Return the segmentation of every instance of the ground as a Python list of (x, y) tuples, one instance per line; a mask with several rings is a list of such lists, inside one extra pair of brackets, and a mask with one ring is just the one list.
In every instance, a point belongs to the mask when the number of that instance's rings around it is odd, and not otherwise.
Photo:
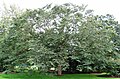
[(45, 76), (47, 75), (34, 74), (32, 75), (26, 74), (0, 74), (0, 79), (120, 79), (120, 78), (108, 78), (98, 77), (94, 74), (66, 74), (62, 76), (57, 76), (49, 75)]

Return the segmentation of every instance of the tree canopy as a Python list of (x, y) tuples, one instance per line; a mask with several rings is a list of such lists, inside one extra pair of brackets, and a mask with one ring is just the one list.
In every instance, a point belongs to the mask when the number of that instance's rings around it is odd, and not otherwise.
[[(10, 15), (2, 17), (1, 16), (0, 25), (0, 54), (1, 52), (0, 61), (0, 65), (2, 68), (15, 70), (16, 66), (20, 67), (22, 66), (26, 67), (30, 66), (34, 66), (38, 67), (38, 70), (41, 71), (47, 72), (51, 67), (57, 68), (58, 64), (62, 66), (62, 70), (67, 71), (74, 73), (75, 71), (84, 72), (111, 72), (111, 74), (117, 74), (118, 76), (119, 59), (119, 55), (120, 35), (119, 30), (120, 26), (113, 16), (108, 14), (104, 16), (102, 15), (93, 15), (93, 10), (86, 10), (86, 6), (83, 5), (81, 6), (65, 3), (67, 4), (51, 6), (53, 5), (48, 5), (42, 8), (36, 9), (30, 10), (32, 9), (26, 9), (28, 10), (18, 12), (16, 11), (11, 11), (12, 16)], [(109, 70), (112, 69), (114, 70), (114, 72)]]

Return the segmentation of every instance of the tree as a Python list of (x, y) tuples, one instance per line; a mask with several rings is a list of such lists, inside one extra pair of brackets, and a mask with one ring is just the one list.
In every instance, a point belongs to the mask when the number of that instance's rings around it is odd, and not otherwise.
[[(1, 24), (3, 24), (1, 29), (6, 29), (7, 27), (7, 31), (1, 31), (1, 37), (2, 37), (0, 41), (1, 53), (2, 53), (7, 57), (9, 64), (9, 66), (14, 68), (12, 68), (6, 67), (9, 69), (14, 69), (15, 66), (19, 66), (20, 64), (24, 64), (28, 66), (34, 65), (37, 66), (39, 71), (46, 72), (52, 67), (58, 68), (57, 67), (59, 66), (58, 70), (61, 75), (61, 66), (63, 71), (69, 70), (67, 71), (74, 73), (77, 71), (77, 70), (81, 72), (93, 72), (97, 71), (106, 72), (112, 72), (107, 68), (110, 68), (115, 67), (118, 63), (113, 61), (119, 58), (118, 56), (119, 54), (116, 49), (116, 45), (117, 47), (119, 45), (118, 40), (118, 34), (116, 28), (119, 28), (118, 23), (115, 22), (110, 15), (102, 16), (96, 16), (92, 15), (92, 10), (86, 10), (84, 5), (80, 6), (75, 5), (66, 3), (68, 4), (58, 5), (54, 6), (48, 5), (45, 7), (37, 9), (31, 10), (27, 10), (23, 12), (18, 15), (6, 20), (2, 18)], [(5, 25), (2, 23), (3, 22), (5, 22)], [(6, 34), (5, 37), (2, 35)], [(116, 70), (116, 68), (113, 69)]]
[[(84, 8), (83, 6), (81, 10), (81, 7), (75, 5), (69, 4), (63, 4), (65, 5), (56, 6), (52, 8), (47, 7), (47, 10), (45, 10), (49, 13), (46, 19), (40, 24), (39, 25), (39, 29), (43, 30), (43, 32), (38, 32), (39, 41), (40, 42), (36, 44), (42, 44), (46, 49), (48, 49), (54, 53), (54, 55), (49, 61), (51, 60), (52, 64), (52, 66), (57, 67), (55, 66), (63, 64), (62, 65), (63, 68), (67, 66), (67, 68), (70, 67), (69, 60), (73, 60), (75, 61), (71, 63), (77, 62), (77, 66), (73, 66), (80, 71), (84, 72), (95, 71), (99, 69), (101, 69), (98, 71), (104, 70), (102, 69), (107, 69), (107, 67), (111, 62), (112, 64), (111, 59), (115, 59), (117, 54), (114, 50), (115, 45), (114, 47), (113, 37), (117, 36), (116, 35), (116, 32), (114, 27), (107, 24), (107, 22), (100, 18), (103, 18), (99, 16), (94, 16), (89, 13), (86, 12), (85, 14), (81, 12), (84, 12)], [(107, 21), (110, 19), (106, 16), (108, 19)], [(39, 45), (35, 46), (37, 47)], [(47, 54), (46, 57), (48, 57)], [(48, 63), (47, 61), (46, 65)], [(57, 64), (57, 65), (55, 64), (56, 62)], [(57, 60), (55, 61), (52, 60)], [(39, 19), (38, 22), (39, 23)], [(65, 62), (65, 66), (64, 64)]]

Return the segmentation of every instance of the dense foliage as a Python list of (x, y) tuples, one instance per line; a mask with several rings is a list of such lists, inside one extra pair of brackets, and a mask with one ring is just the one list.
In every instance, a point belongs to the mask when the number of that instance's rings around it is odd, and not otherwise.
[(1, 53), (0, 60), (0, 65), (1, 69), (14, 71), (18, 72), (22, 70), (20, 69), (27, 70), (35, 70), (47, 72), (51, 67), (57, 68), (58, 65), (61, 65), (64, 71), (69, 71), (67, 72), (75, 73), (76, 71), (83, 72), (108, 72), (114, 75), (119, 75), (119, 58), (120, 34), (118, 29), (120, 29), (120, 26), (117, 21), (115, 21), (113, 16), (109, 14), (105, 16), (101, 15), (102, 16), (96, 16), (92, 14), (94, 12), (91, 10), (86, 10), (84, 5), (80, 6), (75, 5), (71, 4), (64, 4), (62, 5), (55, 5), (57, 6), (48, 5), (42, 8), (31, 10), (22, 11), (18, 12), (12, 9), (10, 13), (12, 14), (10, 15), (9, 15), (1, 17), (0, 24), (0, 55)]

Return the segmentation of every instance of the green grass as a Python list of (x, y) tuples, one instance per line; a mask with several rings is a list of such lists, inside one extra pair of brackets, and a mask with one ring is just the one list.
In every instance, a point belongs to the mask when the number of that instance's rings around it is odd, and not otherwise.
[(62, 76), (54, 76), (46, 75), (48, 76), (44, 75), (36, 74), (31, 75), (23, 74), (0, 74), (0, 79), (120, 79), (120, 78), (107, 78), (97, 77), (96, 75), (86, 74), (66, 74)]

